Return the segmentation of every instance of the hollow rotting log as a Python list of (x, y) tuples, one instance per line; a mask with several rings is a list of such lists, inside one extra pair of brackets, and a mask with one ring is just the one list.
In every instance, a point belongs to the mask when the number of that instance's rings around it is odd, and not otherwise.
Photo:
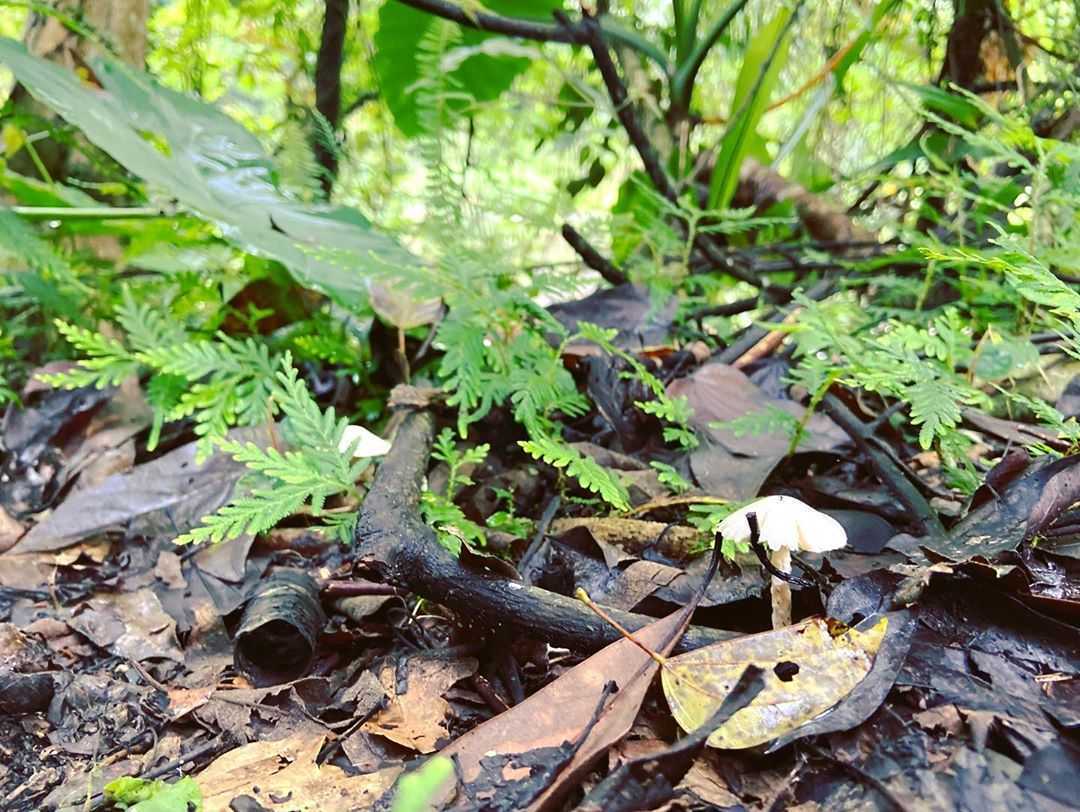
[[(503, 573), (469, 567), (445, 549), (419, 515), (419, 501), (434, 434), (434, 421), (429, 413), (415, 410), (405, 417), (361, 507), (355, 535), (358, 561), (372, 577), (422, 596), (453, 611), (462, 623), (493, 631), (506, 629), (580, 652), (593, 652), (620, 638), (620, 633), (578, 600), (507, 578)], [(740, 636), (734, 632), (692, 625), (675, 650), (684, 651)], [(657, 620), (649, 616), (608, 609), (613, 620), (633, 631)]]

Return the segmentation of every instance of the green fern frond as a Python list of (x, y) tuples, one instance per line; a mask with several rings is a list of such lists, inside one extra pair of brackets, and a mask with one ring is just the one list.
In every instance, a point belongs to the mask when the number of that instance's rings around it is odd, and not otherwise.
[(535, 459), (541, 460), (565, 472), (576, 480), (583, 488), (597, 494), (609, 504), (621, 511), (629, 510), (629, 497), (625, 487), (612, 472), (599, 465), (595, 460), (585, 456), (573, 448), (563, 444), (549, 436), (541, 436), (519, 443), (523, 450)]
[(282, 520), (306, 507), (313, 516), (322, 518), (335, 538), (347, 538), (355, 521), (355, 513), (346, 517), (325, 513), (326, 500), (342, 494), (355, 492), (355, 483), (370, 460), (353, 460), (339, 449), (348, 421), (337, 417), (332, 409), (321, 410), (287, 354), (280, 360), (275, 378), (267, 387), (275, 406), (285, 416), (283, 429), (293, 448), (286, 450), (224, 440), (218, 442), (220, 449), (245, 465), (255, 483), (215, 513), (203, 518), (200, 525), (177, 539), (177, 543), (226, 540), (241, 534), (266, 532)]

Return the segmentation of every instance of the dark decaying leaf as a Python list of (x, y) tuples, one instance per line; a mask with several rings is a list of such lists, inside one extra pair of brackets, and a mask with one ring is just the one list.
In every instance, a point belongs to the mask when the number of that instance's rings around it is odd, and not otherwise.
[(0, 426), (2, 449), (5, 453), (13, 456), (17, 465), (22, 466), (32, 464), (45, 447), (67, 424), (100, 405), (111, 397), (114, 390), (87, 387), (73, 390), (48, 390), (40, 394), (31, 404), (21, 408), (7, 408)]
[(618, 346), (632, 351), (666, 343), (670, 337), (670, 331), (677, 308), (677, 300), (673, 297), (662, 299), (654, 299), (646, 287), (627, 283), (611, 288), (604, 288), (581, 300), (552, 306), (549, 311), (571, 332), (576, 331), (578, 323), (582, 321), (619, 330), (614, 343)]
[(182, 663), (184, 658), (176, 637), (176, 623), (163, 609), (157, 595), (148, 587), (132, 592), (99, 595), (92, 598), (84, 605), (76, 608), (67, 620), (69, 626), (99, 646), (122, 658), (140, 661), (147, 659), (167, 659)]
[(1021, 787), (1044, 794), (1068, 806), (1075, 805), (1080, 797), (1080, 749), (1073, 743), (1065, 739), (1059, 739), (1036, 752), (1025, 761), (1023, 771), (1017, 783)]
[[(685, 396), (694, 410), (693, 425), (706, 441), (689, 456), (694, 478), (708, 494), (735, 500), (745, 500), (755, 497), (771, 471), (788, 453), (791, 440), (790, 428), (805, 415), (804, 407), (793, 401), (771, 398), (751, 382), (744, 373), (725, 364), (708, 363), (690, 375), (673, 381), (668, 387), (668, 394), (674, 397)], [(847, 435), (829, 419), (821, 415), (812, 415), (805, 427), (806, 435), (798, 447), (799, 451), (835, 451), (849, 442)], [(761, 414), (770, 408), (792, 418), (781, 426), (767, 431), (745, 433), (728, 428), (710, 427), (711, 422), (722, 423)]]
[[(10, 551), (20, 553), (61, 549), (89, 536), (108, 531), (120, 531), (133, 535), (153, 536), (165, 535), (174, 536), (194, 526), (204, 516), (214, 511), (228, 500), (235, 484), (247, 469), (227, 454), (216, 452), (200, 464), (196, 463), (196, 443), (190, 443), (127, 472), (111, 476), (98, 486), (72, 494), (44, 520), (34, 527)], [(266, 429), (233, 429), (229, 437), (238, 442), (253, 442), (264, 446), (269, 440)]]
[(999, 499), (991, 500), (968, 515), (941, 540), (926, 540), (927, 549), (938, 556), (955, 561), (965, 561), (975, 556), (989, 558), (1007, 550), (1011, 550), (1045, 529), (1080, 497), (1080, 454), (1056, 459), (1044, 458), (1029, 466), (1024, 475), (1012, 481)]
[(112, 390), (85, 389), (74, 390), (48, 390), (38, 395), (31, 404), (23, 408), (9, 407), (4, 414), (0, 437), (0, 446), (3, 452), (0, 473), (0, 503), (12, 517), (18, 518), (45, 509), (55, 498), (63, 480), (64, 456), (54, 442), (65, 434), (74, 432), (73, 427), (85, 422), (89, 414), (112, 395)]
[[(573, 581), (573, 588), (584, 588), (597, 602), (610, 607), (631, 610), (643, 600), (651, 596), (677, 606), (686, 605), (700, 590), (710, 562), (702, 556), (681, 567), (636, 557), (595, 538), (587, 526), (576, 526), (568, 530), (560, 540), (552, 543), (551, 552), (554, 561), (566, 568)], [(700, 607), (724, 605), (759, 595), (765, 585), (757, 561), (748, 561), (740, 557), (739, 564), (724, 559), (700, 600)], [(646, 525), (664, 526), (655, 523), (637, 522)], [(626, 523), (634, 520), (615, 520)]]

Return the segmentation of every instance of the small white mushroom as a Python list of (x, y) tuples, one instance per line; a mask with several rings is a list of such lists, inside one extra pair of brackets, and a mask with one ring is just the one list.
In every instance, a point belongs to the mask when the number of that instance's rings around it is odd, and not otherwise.
[(361, 426), (351, 425), (346, 427), (339, 445), (339, 451), (345, 454), (355, 441), (356, 446), (352, 454), (352, 458), (360, 458), (382, 456), (388, 453), (391, 447), (390, 443)]
[[(782, 496), (768, 496), (755, 501), (730, 515), (719, 524), (718, 531), (722, 537), (737, 542), (748, 542), (752, 534), (746, 516), (756, 514), (760, 540), (770, 551), (769, 560), (780, 572), (791, 573), (791, 552), (798, 551), (819, 553), (844, 547), (847, 543), (846, 532), (837, 520), (792, 497)], [(772, 621), (774, 629), (790, 625), (792, 600), (790, 584), (774, 576), (771, 581)]]

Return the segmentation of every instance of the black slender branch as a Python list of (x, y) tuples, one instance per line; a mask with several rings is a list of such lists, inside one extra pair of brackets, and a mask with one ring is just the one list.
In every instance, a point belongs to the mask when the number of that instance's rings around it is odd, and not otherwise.
[(340, 120), (341, 106), (341, 72), (349, 10), (349, 0), (325, 0), (324, 18), (320, 44), (315, 69), (316, 109), (325, 123), (326, 132), (316, 132), (313, 142), (313, 151), (318, 162), (323, 169), (321, 184), (325, 193), (329, 196), (336, 176), (338, 165), (338, 154), (332, 143), (328, 143), (333, 137)]
[(506, 17), (485, 12), (466, 12), (460, 5), (442, 0), (400, 0), (403, 4), (457, 23), (463, 26), (491, 33), (544, 42), (580, 43), (576, 29), (548, 23), (543, 23)]
[(615, 286), (625, 284), (628, 280), (625, 274), (612, 263), (604, 257), (578, 232), (568, 224), (564, 224), (561, 231), (563, 237), (581, 258), (585, 265), (598, 272), (606, 281)]
[(378, 99), (379, 95), (376, 90), (362, 92), (353, 102), (346, 106), (341, 115), (341, 119), (343, 120), (369, 103)]
[(678, 197), (674, 185), (662, 166), (658, 154), (640, 123), (630, 102), (626, 87), (619, 75), (603, 35), (599, 22), (594, 17), (585, 17), (577, 24), (572, 23), (562, 13), (556, 13), (556, 17), (567, 31), (580, 32), (579, 36), (590, 49), (615, 111), (617, 117), (639, 155), (646, 173), (659, 193), (672, 204), (678, 205)]
[[(630, 100), (626, 86), (619, 74), (604, 37), (604, 33), (598, 20), (590, 16), (584, 16), (579, 23), (572, 23), (562, 12), (556, 12), (555, 16), (567, 31), (572, 31), (590, 48), (617, 117), (641, 160), (646, 173), (655, 188), (677, 211), (680, 207), (677, 191), (674, 184), (663, 167), (658, 153), (641, 124)], [(715, 268), (757, 287), (758, 279), (737, 266), (730, 258), (726, 257), (710, 234), (694, 234), (694, 246)], [(684, 218), (679, 217), (677, 223), (684, 237), (688, 234), (688, 226)]]
[(754, 296), (728, 303), (700, 308), (690, 313), (688, 319), (692, 321), (696, 321), (707, 317), (736, 315), (757, 308), (761, 302), (760, 297)]

